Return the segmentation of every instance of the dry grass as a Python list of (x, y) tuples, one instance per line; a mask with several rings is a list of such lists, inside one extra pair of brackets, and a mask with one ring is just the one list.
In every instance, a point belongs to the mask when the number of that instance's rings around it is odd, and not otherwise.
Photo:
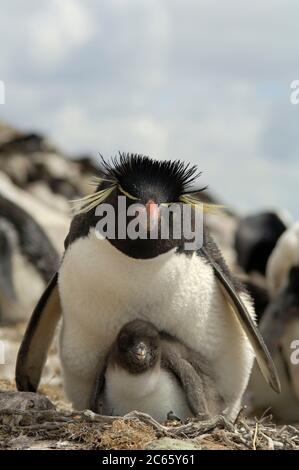
[[(64, 411), (54, 409), (6, 408), (2, 406), (0, 410), (0, 448), (15, 448), (15, 440), (23, 437), (30, 438), (36, 447), (40, 443), (51, 442), (51, 448), (61, 448), (61, 444), (68, 449), (143, 449), (150, 442), (161, 437), (185, 439), (195, 443), (202, 449), (269, 449), (299, 449), (299, 429), (293, 426), (276, 426), (269, 417), (259, 420), (247, 418), (241, 415), (235, 424), (228, 423), (222, 418), (207, 422), (203, 422), (191, 420), (185, 423), (169, 422), (164, 425), (158, 423), (149, 416), (145, 414), (134, 412), (122, 417), (108, 417), (96, 415), (89, 411), (77, 412), (68, 411), (66, 406)], [(1, 388), (12, 389), (9, 383), (2, 383)]]
[[(276, 425), (269, 416), (259, 420), (246, 417), (241, 413), (234, 425), (225, 421), (222, 417), (207, 422), (203, 422), (191, 420), (185, 423), (170, 421), (162, 425), (146, 414), (134, 412), (122, 417), (108, 417), (96, 415), (90, 411), (80, 412), (72, 411), (69, 404), (64, 401), (60, 388), (48, 386), (43, 388), (43, 392), (47, 394), (56, 406), (48, 409), (24, 406), (13, 409), (11, 405), (0, 407), (0, 448), (14, 448), (16, 437), (22, 441), (22, 437), (30, 438), (36, 447), (51, 441), (51, 448), (61, 448), (61, 443), (67, 449), (117, 449), (121, 450), (134, 449), (143, 449), (150, 442), (161, 437), (184, 439), (196, 443), (201, 449), (245, 449), (249, 450), (269, 449), (299, 449), (299, 428), (290, 425), (280, 426)], [(15, 391), (14, 382), (0, 380), (0, 391)]]
[(136, 420), (126, 421), (120, 419), (116, 419), (109, 425), (105, 426), (103, 428), (91, 423), (73, 423), (67, 426), (65, 433), (65, 438), (83, 444), (86, 449), (100, 449), (135, 450), (142, 449), (150, 442), (156, 438), (156, 433), (152, 427), (142, 422), (136, 422)]

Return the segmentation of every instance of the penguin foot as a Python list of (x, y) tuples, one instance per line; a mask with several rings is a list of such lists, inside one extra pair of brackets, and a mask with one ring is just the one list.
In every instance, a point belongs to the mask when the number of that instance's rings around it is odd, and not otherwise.
[(199, 416), (194, 419), (193, 422), (198, 430), (199, 431), (201, 431), (201, 427), (204, 432), (208, 432), (218, 428), (224, 429), (228, 431), (233, 432), (234, 428), (233, 424), (228, 418), (223, 415), (218, 415), (209, 419), (203, 420), (202, 421), (202, 416), (199, 417)]

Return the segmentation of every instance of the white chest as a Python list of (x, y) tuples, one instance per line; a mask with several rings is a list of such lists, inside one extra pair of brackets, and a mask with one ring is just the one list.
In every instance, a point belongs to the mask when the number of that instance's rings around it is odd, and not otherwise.
[(165, 421), (169, 412), (173, 412), (177, 416), (182, 419), (193, 416), (188, 406), (185, 394), (172, 374), (163, 369), (148, 372), (136, 376), (129, 374), (123, 369), (112, 367), (107, 370), (105, 378), (105, 391), (103, 395), (103, 414), (120, 416), (135, 410), (149, 414), (155, 419), (161, 422)]

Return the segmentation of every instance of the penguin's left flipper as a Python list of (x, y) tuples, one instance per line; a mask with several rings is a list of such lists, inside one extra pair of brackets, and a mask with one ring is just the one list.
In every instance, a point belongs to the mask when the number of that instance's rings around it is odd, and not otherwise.
[(49, 348), (53, 339), (57, 324), (61, 316), (61, 310), (60, 299), (58, 289), (58, 272), (51, 279), (38, 303), (33, 312), (28, 325), (18, 353), (16, 365), (16, 383), (18, 390), (36, 392), (39, 384), (43, 368), (46, 361)]
[(178, 350), (176, 343), (166, 340), (162, 340), (162, 345), (161, 366), (174, 374), (179, 381), (186, 396), (189, 407), (194, 416), (198, 416), (204, 419), (208, 419), (209, 413), (207, 402), (205, 395), (204, 384), (202, 379), (190, 362), (182, 356), (180, 348)]
[(228, 304), (238, 320), (246, 335), (255, 353), (256, 358), (261, 371), (265, 379), (273, 389), (275, 391), (279, 394), (281, 389), (279, 380), (275, 366), (263, 339), (259, 331), (242, 300), (236, 290), (231, 279), (209, 251), (206, 246), (203, 246), (200, 251), (212, 267), (215, 275), (220, 284), (223, 293), (226, 299)]

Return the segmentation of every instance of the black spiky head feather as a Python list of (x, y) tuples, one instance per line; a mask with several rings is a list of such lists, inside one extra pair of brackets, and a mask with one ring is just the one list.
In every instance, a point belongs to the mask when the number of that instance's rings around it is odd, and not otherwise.
[(130, 154), (121, 153), (116, 157), (112, 158), (110, 162), (105, 161), (101, 155), (102, 170), (107, 181), (112, 181), (134, 199), (145, 202), (149, 199), (153, 199), (158, 203), (166, 203), (179, 202), (181, 195), (197, 193), (207, 188), (194, 188), (194, 184), (201, 174), (198, 170), (196, 165), (185, 164), (183, 161), (177, 160), (173, 161), (155, 160), (149, 157), (138, 154)]
[(171, 161), (155, 160), (149, 157), (138, 154), (133, 154), (119, 153), (119, 155), (113, 158), (108, 162), (100, 155), (101, 159), (99, 171), (99, 175), (93, 179), (93, 183), (97, 188), (96, 192), (77, 200), (71, 201), (76, 214), (87, 213), (101, 203), (106, 201), (112, 195), (121, 194), (136, 202), (140, 202), (144, 204), (151, 200), (158, 204), (166, 204), (181, 203), (190, 205), (194, 207), (201, 206), (205, 212), (209, 212), (213, 213), (223, 206), (207, 203), (201, 200), (199, 193), (205, 190), (208, 187), (196, 187), (196, 183), (201, 174), (196, 165), (185, 164), (182, 160)]

